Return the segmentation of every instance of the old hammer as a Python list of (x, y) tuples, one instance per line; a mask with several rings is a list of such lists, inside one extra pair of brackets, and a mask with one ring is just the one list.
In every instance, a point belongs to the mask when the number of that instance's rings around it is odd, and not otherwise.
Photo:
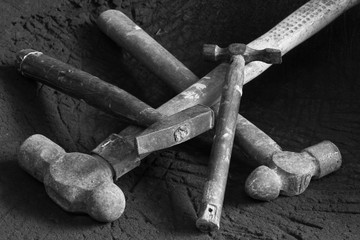
[[(142, 102), (128, 93), (89, 74), (37, 51), (27, 49), (19, 52), (17, 56), (17, 65), (20, 72), (25, 76), (29, 76), (70, 95), (84, 100), (92, 105), (97, 107), (118, 117), (124, 117), (143, 126), (150, 126), (138, 135), (120, 138), (115, 134), (110, 136), (109, 142), (98, 147), (102, 152), (102, 157), (95, 154), (91, 155), (80, 153), (66, 153), (64, 149), (44, 136), (37, 134), (30, 137), (21, 145), (18, 158), (20, 166), (37, 179), (44, 183), (48, 195), (59, 205), (64, 209), (71, 212), (83, 212), (88, 214), (98, 221), (108, 222), (113, 221), (120, 217), (125, 207), (125, 199), (121, 190), (113, 182), (113, 178), (117, 178), (128, 171), (126, 164), (121, 164), (112, 165), (111, 158), (121, 156), (126, 158), (127, 154), (139, 159), (141, 154), (169, 147), (183, 142), (195, 136), (212, 128), (214, 124), (214, 113), (210, 108), (202, 105), (191, 106), (170, 116), (166, 116)], [(117, 143), (121, 142), (122, 148), (113, 148), (113, 141)]]
[[(18, 159), (20, 166), (33, 176), (43, 183), (48, 194), (53, 200), (65, 210), (72, 212), (85, 212), (98, 221), (109, 222), (113, 221), (120, 217), (125, 207), (125, 199), (121, 189), (114, 184), (112, 179), (116, 180), (120, 177), (140, 164), (140, 160), (149, 154), (148, 148), (144, 154), (138, 154), (137, 141), (133, 140), (138, 136), (142, 136), (142, 133), (147, 133), (148, 129), (144, 129), (138, 126), (133, 126), (132, 128), (128, 128), (119, 134), (112, 134), (95, 148), (90, 155), (76, 152), (67, 153), (58, 145), (42, 135), (37, 134), (30, 137), (24, 141), (20, 148)], [(156, 110), (165, 115), (171, 115), (169, 119), (174, 116), (176, 119), (194, 106), (193, 102), (184, 96), (188, 96), (200, 90), (202, 85), (196, 83), (169, 101), (169, 102)], [(178, 138), (182, 138), (184, 128), (180, 128), (180, 132), (174, 131), (174, 142)], [(214, 118), (206, 116), (204, 121)], [(204, 99), (212, 99), (203, 94)], [(177, 113), (177, 110), (183, 110)]]
[(199, 217), (196, 223), (197, 227), (201, 230), (207, 232), (213, 229), (218, 229), (220, 225), (221, 214), (230, 162), (231, 157), (237, 119), (244, 82), (244, 70), (245, 64), (254, 61), (260, 61), (272, 64), (277, 64), (281, 63), (281, 51), (274, 49), (270, 49), (256, 50), (249, 47), (244, 44), (234, 43), (225, 48), (221, 48), (216, 45), (209, 44), (205, 44), (203, 48), (203, 53), (206, 59), (215, 61), (221, 59), (230, 60), (230, 66), (226, 74), (220, 102), (219, 112), (217, 117), (217, 121), (215, 135), (210, 155), (209, 164), (209, 173), (208, 178), (204, 186), (200, 209)]

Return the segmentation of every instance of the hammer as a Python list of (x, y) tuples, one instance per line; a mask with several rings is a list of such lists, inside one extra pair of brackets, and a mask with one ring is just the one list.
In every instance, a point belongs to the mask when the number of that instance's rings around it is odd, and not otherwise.
[[(74, 153), (66, 153), (64, 149), (49, 139), (39, 134), (36, 134), (26, 139), (20, 147), (18, 158), (19, 165), (31, 175), (40, 181), (44, 183), (46, 191), (51, 198), (66, 211), (75, 212), (83, 212), (88, 214), (93, 218), (102, 222), (110, 222), (115, 220), (121, 216), (125, 207), (125, 200), (123, 192), (113, 183), (113, 179), (117, 179), (140, 163), (139, 159), (147, 155), (139, 155), (139, 141), (134, 141), (134, 136), (120, 136), (112, 133), (105, 143), (101, 143), (94, 151), (93, 154)], [(156, 125), (165, 127), (162, 131), (153, 133), (153, 138), (156, 134), (161, 140), (169, 140), (163, 144), (179, 143), (194, 136), (185, 129), (193, 129), (198, 126), (198, 131), (202, 131), (206, 130), (201, 126), (213, 126), (213, 116), (209, 115), (208, 108), (201, 110), (199, 104), (195, 109), (189, 108), (165, 119), (165, 125), (162, 120)], [(197, 125), (188, 120), (189, 124), (181, 126), (175, 126), (178, 130), (171, 130), (175, 125), (167, 125), (167, 121), (171, 123), (185, 117), (194, 119), (202, 123)], [(153, 131), (150, 127), (150, 131), (145, 131), (143, 136), (139, 130), (142, 140), (146, 139), (146, 133)], [(138, 161), (127, 166), (127, 159), (138, 160)], [(173, 131), (173, 141), (166, 137)], [(120, 155), (124, 161), (115, 161)], [(149, 143), (145, 141), (145, 148)], [(159, 147), (159, 142), (154, 144)], [(161, 139), (162, 135), (165, 139)]]
[(267, 48), (262, 50), (256, 50), (249, 47), (244, 44), (234, 43), (225, 48), (221, 48), (216, 45), (205, 44), (203, 48), (203, 53), (206, 58), (212, 60), (225, 59), (230, 61), (230, 66), (226, 75), (221, 97), (216, 129), (209, 161), (209, 173), (208, 178), (204, 186), (203, 194), (200, 207), (199, 217), (196, 223), (197, 227), (202, 231), (208, 232), (214, 229), (219, 229), (223, 202), (224, 198), (227, 179), (230, 163), (237, 119), (244, 81), (244, 70), (245, 64), (254, 61), (260, 61), (271, 64), (277, 64), (281, 63), (281, 51)]
[[(311, 178), (318, 179), (340, 168), (342, 163), (340, 151), (334, 144), (329, 141), (324, 141), (322, 142), (307, 148), (298, 153), (280, 150), (268, 154), (272, 157), (266, 160), (266, 166), (264, 165), (257, 167), (248, 177), (245, 184), (245, 190), (248, 195), (258, 200), (269, 201), (278, 197), (280, 193), (286, 196), (291, 196), (298, 195), (304, 192), (310, 183)], [(246, 152), (250, 152), (248, 148)]]
[[(122, 163), (111, 165), (112, 156), (118, 155), (125, 157), (128, 153), (132, 158), (138, 158), (142, 154), (179, 144), (212, 128), (214, 124), (214, 113), (210, 108), (202, 105), (191, 106), (170, 116), (162, 114), (121, 89), (87, 73), (37, 51), (27, 49), (19, 52), (17, 56), (17, 65), (19, 70), (23, 75), (32, 77), (70, 95), (84, 100), (91, 105), (95, 106), (117, 117), (124, 117), (143, 126), (150, 126), (145, 130), (132, 137), (119, 137), (115, 134), (110, 136), (110, 142), (97, 146), (102, 152), (102, 157), (95, 154), (91, 155), (79, 153), (66, 153), (64, 149), (44, 136), (37, 134), (30, 137), (21, 145), (18, 158), (20, 166), (37, 179), (44, 183), (48, 195), (59, 205), (64, 209), (71, 212), (82, 212), (87, 213), (96, 220), (104, 222), (110, 222), (116, 220), (123, 213), (125, 206), (125, 199), (121, 189), (116, 186), (112, 180), (127, 172), (127, 165)], [(114, 144), (121, 142), (121, 148), (113, 149)]]

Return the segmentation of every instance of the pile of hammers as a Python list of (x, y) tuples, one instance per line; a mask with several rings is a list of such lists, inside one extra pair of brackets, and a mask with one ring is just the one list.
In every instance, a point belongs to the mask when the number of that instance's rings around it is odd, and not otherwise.
[(196, 225), (200, 230), (206, 232), (219, 229), (225, 190), (233, 144), (244, 152), (259, 165), (249, 176), (245, 183), (245, 190), (248, 195), (256, 199), (267, 201), (273, 200), (281, 194), (288, 196), (298, 195), (305, 191), (312, 178), (320, 178), (340, 168), (342, 160), (339, 150), (331, 141), (324, 141), (304, 149), (299, 153), (283, 151), (279, 145), (262, 131), (238, 113), (244, 84), (255, 78), (273, 64), (280, 63), (284, 54), (314, 34), (342, 13), (359, 2), (359, 0), (311, 0), (282, 21), (268, 32), (247, 45), (236, 43), (224, 48), (209, 44), (203, 45), (203, 53), (206, 59), (224, 61), (200, 80), (179, 61), (120, 11), (110, 10), (103, 12), (99, 17), (97, 23), (100, 29), (115, 42), (129, 52), (176, 91), (181, 92), (158, 108), (154, 109), (125, 91), (98, 78), (35, 50), (27, 49), (21, 50), (17, 56), (17, 66), (21, 74), (35, 79), (73, 97), (82, 99), (89, 104), (132, 124), (118, 134), (112, 134), (95, 148), (90, 154), (76, 153), (67, 153), (59, 146), (44, 136), (38, 134), (31, 136), (21, 145), (18, 158), (20, 166), (37, 179), (44, 183), (46, 191), (51, 198), (66, 211), (86, 213), (98, 221), (109, 222), (119, 219), (125, 208), (125, 198), (123, 192), (114, 182), (126, 173), (138, 166), (143, 158), (152, 152), (180, 144), (205, 132), (216, 126), (209, 163), (208, 178), (205, 183)]

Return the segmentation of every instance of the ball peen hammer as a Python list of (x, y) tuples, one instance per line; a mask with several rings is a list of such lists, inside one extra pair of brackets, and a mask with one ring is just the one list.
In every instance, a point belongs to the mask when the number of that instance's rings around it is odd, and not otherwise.
[(196, 223), (197, 227), (202, 231), (207, 232), (220, 228), (220, 222), (223, 203), (233, 144), (235, 133), (236, 124), (240, 103), (244, 81), (244, 70), (245, 64), (254, 61), (262, 61), (271, 64), (277, 64), (281, 63), (281, 51), (274, 49), (270, 49), (256, 50), (249, 47), (244, 44), (234, 43), (225, 48), (221, 48), (216, 45), (209, 44), (205, 44), (203, 48), (203, 53), (206, 58), (212, 60), (225, 59), (230, 61), (230, 65), (225, 77), (225, 80), (221, 96), (219, 111), (218, 113), (216, 130), (209, 161), (209, 175), (204, 187), (200, 208), (199, 218)]
[(125, 207), (125, 199), (123, 193), (113, 182), (113, 177), (117, 179), (119, 173), (124, 174), (127, 170), (126, 164), (113, 165), (106, 159), (105, 154), (115, 156), (119, 154), (125, 158), (127, 154), (137, 157), (142, 154), (179, 144), (195, 136), (212, 128), (214, 124), (214, 113), (210, 108), (202, 105), (191, 106), (170, 116), (162, 114), (128, 93), (115, 86), (105, 82), (98, 78), (37, 51), (27, 49), (19, 52), (17, 56), (17, 65), (20, 72), (25, 76), (29, 76), (70, 95), (84, 100), (91, 105), (95, 106), (117, 117), (124, 117), (140, 125), (149, 127), (138, 135), (120, 138), (115, 135), (110, 136), (111, 141), (121, 142), (122, 148), (114, 150), (108, 141), (106, 145), (102, 144), (98, 147), (103, 150), (102, 158), (97, 154), (90, 155), (76, 152), (68, 153), (49, 139), (41, 135), (34, 135), (25, 140), (20, 149), (18, 158), (20, 166), (37, 179), (44, 183), (48, 195), (59, 205), (64, 209), (71, 212), (82, 212), (87, 213), (96, 220), (104, 222), (113, 221), (120, 217)]
[[(68, 153), (58, 145), (42, 135), (37, 134), (28, 138), (21, 144), (18, 156), (19, 165), (31, 175), (40, 181), (44, 183), (46, 191), (51, 198), (66, 211), (75, 212), (83, 212), (88, 214), (93, 218), (99, 221), (106, 222), (110, 222), (115, 220), (120, 217), (124, 210), (125, 206), (125, 200), (123, 192), (113, 183), (113, 179), (117, 179), (124, 174), (135, 167), (139, 162), (132, 162), (128, 165), (127, 159), (139, 159), (144, 156), (139, 154), (139, 149), (134, 140), (134, 136), (121, 136), (113, 134), (97, 147), (92, 154), (86, 154), (74, 152)], [(174, 133), (172, 142), (179, 143), (186, 139), (194, 137), (188, 132), (183, 133), (184, 129), (192, 129), (198, 127), (197, 131), (206, 130), (201, 126), (213, 126), (213, 119), (212, 112), (208, 112), (208, 108), (202, 109), (199, 104), (195, 109), (191, 108), (184, 110), (154, 124), (150, 131), (144, 130), (144, 135), (140, 130), (138, 135), (146, 138), (148, 132), (153, 133), (150, 137), (149, 141), (156, 135), (159, 137), (164, 136), (164, 140), (171, 132)], [(195, 119), (202, 123), (197, 125), (190, 121), (186, 121), (187, 125), (174, 125), (170, 122), (177, 122), (184, 117)], [(159, 128), (160, 133), (152, 130), (161, 126), (165, 129)], [(113, 161), (121, 156), (123, 161)], [(181, 131), (171, 130), (174, 126)], [(149, 144), (145, 141), (145, 148)], [(158, 142), (154, 146), (160, 146)]]
[(271, 154), (271, 158), (267, 160), (267, 164), (257, 167), (248, 177), (245, 183), (245, 190), (248, 195), (258, 200), (269, 201), (277, 198), (281, 194), (287, 196), (291, 196), (298, 195), (304, 192), (308, 186), (312, 178), (318, 179), (331, 173), (337, 170), (341, 167), (342, 161), (341, 155), (339, 150), (334, 144), (329, 141), (324, 141), (309, 147), (303, 150), (299, 153), (286, 151), (277, 151)]

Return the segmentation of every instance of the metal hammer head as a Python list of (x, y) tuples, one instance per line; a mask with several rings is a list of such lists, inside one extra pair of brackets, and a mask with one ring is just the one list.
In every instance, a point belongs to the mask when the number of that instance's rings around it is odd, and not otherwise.
[(229, 60), (232, 56), (237, 55), (242, 55), (247, 63), (254, 61), (260, 61), (271, 64), (280, 64), (282, 61), (281, 55), (281, 51), (276, 49), (268, 48), (261, 50), (256, 50), (251, 48), (244, 44), (238, 43), (234, 43), (225, 48), (220, 48), (219, 46), (211, 44), (203, 44), (203, 54), (206, 59), (214, 61), (221, 59)]
[(284, 151), (277, 152), (272, 157), (271, 166), (261, 166), (255, 169), (248, 177), (245, 184), (245, 190), (250, 197), (257, 199), (267, 201), (273, 200), (279, 196), (279, 194), (290, 196), (298, 195), (305, 191), (309, 184), (312, 177), (316, 178), (320, 178), (339, 169), (342, 162), (340, 151), (334, 144), (329, 141), (324, 141), (305, 149), (299, 153)]
[(18, 159), (20, 166), (37, 179), (44, 183), (46, 191), (51, 198), (66, 211), (73, 212), (82, 212), (88, 214), (95, 219), (102, 222), (110, 222), (115, 220), (121, 216), (125, 208), (125, 198), (123, 193), (119, 187), (113, 183), (112, 176), (112, 171), (109, 165), (105, 161), (100, 158), (85, 154), (79, 153), (67, 153), (59, 146), (46, 137), (37, 134), (30, 137), (24, 141), (20, 148)]
[(140, 156), (141, 155), (173, 146), (188, 140), (212, 128), (213, 128), (215, 120), (214, 112), (209, 107), (201, 105), (196, 105), (169, 116), (165, 117), (161, 120), (151, 126), (139, 135), (135, 137), (135, 141), (137, 152)]

